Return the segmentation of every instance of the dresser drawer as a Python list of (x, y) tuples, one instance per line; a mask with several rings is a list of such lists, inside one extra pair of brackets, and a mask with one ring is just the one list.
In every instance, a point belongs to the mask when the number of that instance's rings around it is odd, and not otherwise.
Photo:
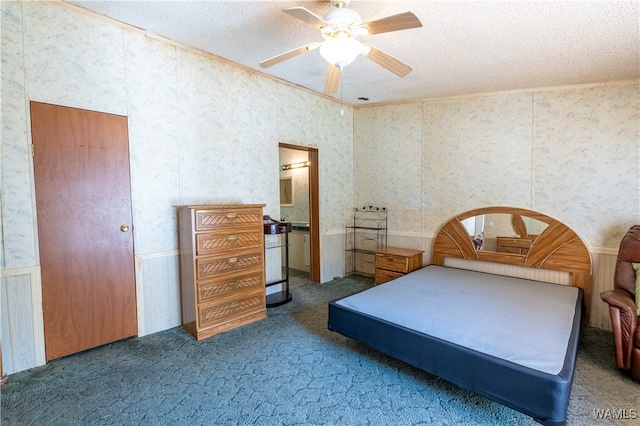
[(383, 254), (377, 253), (375, 256), (375, 268), (378, 269), (378, 268), (403, 273), (409, 272), (409, 259), (405, 256), (400, 256), (387, 254)]
[(195, 223), (196, 231), (203, 231), (228, 228), (230, 227), (239, 229), (248, 228), (262, 230), (263, 222), (262, 209), (247, 209), (207, 210), (197, 210), (195, 213)]
[(400, 277), (404, 275), (404, 274), (387, 270), (381, 269), (375, 269), (375, 274), (374, 281), (375, 285), (384, 283), (395, 279)]
[(265, 309), (265, 297), (261, 288), (258, 292), (246, 293), (235, 298), (227, 299), (223, 302), (198, 306), (198, 315), (199, 327), (205, 327), (213, 325), (220, 325), (221, 320), (232, 320), (247, 314)]
[(198, 303), (207, 303), (234, 293), (256, 290), (262, 290), (264, 287), (264, 279), (262, 270), (257, 270), (247, 274), (239, 275), (235, 274), (226, 278), (218, 277), (211, 281), (197, 282), (197, 293)]
[(243, 230), (236, 232), (233, 229), (222, 232), (212, 232), (196, 234), (196, 256), (208, 255), (217, 252), (239, 248), (245, 249), (260, 248), (263, 246), (264, 236), (262, 230)]
[(263, 266), (263, 251), (229, 256), (200, 258), (196, 258), (196, 271), (197, 273), (196, 280), (203, 280), (221, 273), (246, 270)]

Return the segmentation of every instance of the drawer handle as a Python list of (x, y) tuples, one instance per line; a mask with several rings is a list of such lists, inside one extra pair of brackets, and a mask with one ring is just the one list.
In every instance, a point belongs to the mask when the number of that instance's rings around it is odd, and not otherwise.
[(237, 213), (233, 212), (229, 212), (231, 213), (227, 213), (226, 217), (230, 219), (235, 218), (237, 215)]
[(237, 257), (232, 257), (228, 259), (228, 263), (236, 263), (238, 259)]
[(234, 234), (235, 235), (230, 235), (227, 237), (228, 241), (232, 241), (237, 240), (238, 236)]
[(240, 301), (234, 301), (229, 304), (230, 308), (234, 308), (234, 309), (240, 306)]
[(238, 284), (239, 280), (236, 278), (229, 280), (229, 285), (234, 286)]

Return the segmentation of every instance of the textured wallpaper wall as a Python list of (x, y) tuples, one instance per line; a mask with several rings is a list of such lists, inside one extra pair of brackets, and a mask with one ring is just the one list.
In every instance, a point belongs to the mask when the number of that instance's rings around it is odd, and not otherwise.
[(383, 106), (357, 109), (355, 113), (354, 151), (356, 204), (371, 202), (389, 207), (389, 232), (433, 236), (448, 219), (464, 211), (488, 205), (508, 205), (537, 210), (560, 220), (575, 230), (592, 249), (604, 248), (617, 249), (620, 239), (631, 224), (640, 223), (640, 165), (639, 104), (640, 90), (638, 82), (622, 82), (606, 85), (471, 96), (433, 100), (405, 105)]
[(352, 164), (353, 113), (348, 107), (342, 117), (339, 104), (218, 61), (204, 55), (149, 38), (142, 34), (77, 11), (65, 4), (2, 1), (2, 90), (3, 196), (2, 201), (3, 269), (37, 265), (36, 237), (34, 233), (35, 203), (31, 181), (29, 118), (29, 100), (44, 102), (128, 116), (135, 240), (136, 254), (177, 250), (176, 205), (195, 203), (266, 203), (265, 213), (279, 217), (278, 142), (317, 147), (319, 151), (320, 185), (325, 195), (321, 204), (321, 232), (339, 230), (349, 216), (353, 201)]

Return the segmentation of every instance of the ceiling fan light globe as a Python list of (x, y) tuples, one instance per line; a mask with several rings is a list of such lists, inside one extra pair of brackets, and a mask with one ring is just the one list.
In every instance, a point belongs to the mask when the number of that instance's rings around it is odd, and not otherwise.
[(330, 39), (323, 42), (319, 50), (320, 55), (331, 64), (343, 68), (351, 63), (356, 57), (362, 53), (363, 46), (358, 40), (351, 38), (337, 38), (335, 39)]

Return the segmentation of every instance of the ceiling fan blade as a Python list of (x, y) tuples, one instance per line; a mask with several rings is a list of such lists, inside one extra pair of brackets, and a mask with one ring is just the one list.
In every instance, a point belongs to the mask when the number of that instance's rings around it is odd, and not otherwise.
[(407, 64), (380, 50), (368, 44), (362, 44), (372, 50), (369, 53), (362, 56), (365, 56), (388, 70), (392, 72), (400, 77), (404, 77), (411, 72), (413, 68)]
[(399, 14), (390, 16), (377, 20), (361, 24), (360, 26), (368, 29), (370, 35), (421, 27), (422, 27), (422, 23), (416, 15), (411, 12), (406, 12)]
[(341, 76), (341, 68), (328, 63), (327, 75), (324, 92), (326, 94), (332, 94), (337, 92)]
[(274, 65), (294, 57), (305, 53), (318, 47), (319, 43), (315, 42), (289, 51), (265, 60), (258, 64), (263, 68), (267, 68)]
[(307, 23), (316, 27), (319, 29), (325, 26), (330, 26), (324, 19), (303, 7), (294, 7), (286, 9), (282, 11)]

